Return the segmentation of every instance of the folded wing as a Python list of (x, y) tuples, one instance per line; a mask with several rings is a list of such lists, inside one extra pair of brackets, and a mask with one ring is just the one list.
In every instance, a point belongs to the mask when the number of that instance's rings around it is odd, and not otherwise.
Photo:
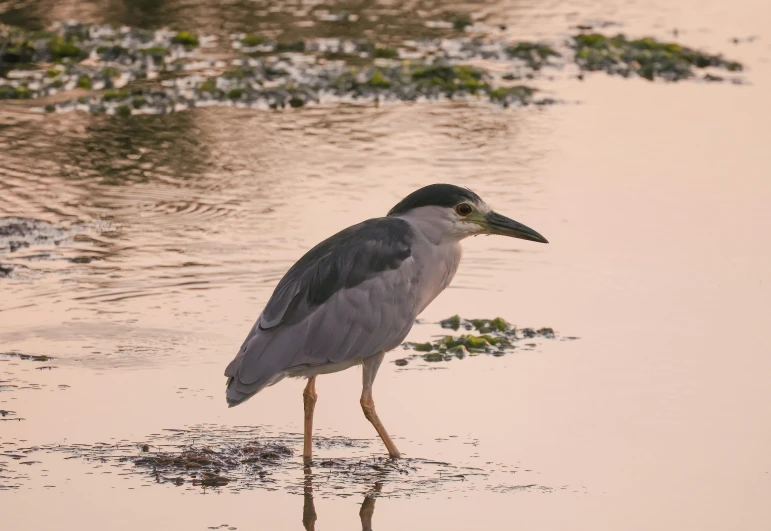
[(418, 311), (417, 290), (420, 274), (410, 250), (412, 234), (409, 224), (398, 218), (376, 218), (346, 229), (313, 248), (296, 263), (280, 281), (268, 303), (225, 373), (228, 378), (228, 402), (235, 405), (281, 378), (287, 371), (357, 360), (397, 346), (411, 329)]

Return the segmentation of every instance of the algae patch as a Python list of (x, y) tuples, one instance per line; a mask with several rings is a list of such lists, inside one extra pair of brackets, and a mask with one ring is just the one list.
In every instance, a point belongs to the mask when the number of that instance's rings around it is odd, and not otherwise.
[(671, 81), (677, 81), (695, 77), (695, 69), (711, 67), (733, 72), (741, 71), (743, 67), (739, 62), (727, 60), (720, 55), (714, 55), (674, 43), (658, 41), (652, 38), (629, 39), (621, 33), (611, 38), (597, 33), (578, 34), (572, 39), (575, 52), (575, 63), (584, 71), (603, 71), (609, 74), (627, 77), (634, 75), (650, 80), (659, 78)]
[(418, 68), (411, 72), (411, 78), (416, 84), (419, 92), (429, 95), (443, 94), (449, 96), (461, 92), (474, 94), (490, 87), (484, 80), (484, 72), (472, 67), (461, 65), (437, 64)]
[(171, 43), (182, 45), (186, 47), (191, 48), (199, 45), (199, 40), (197, 36), (193, 33), (188, 31), (181, 31), (171, 38)]
[[(520, 329), (500, 317), (489, 319), (463, 319), (457, 314), (439, 322), (442, 328), (468, 332), (455, 335), (445, 335), (429, 342), (418, 343), (407, 342), (402, 345), (404, 349), (418, 353), (393, 361), (398, 366), (408, 365), (410, 360), (418, 358), (430, 363), (446, 361), (484, 354), (496, 356), (502, 356), (514, 350), (522, 340), (536, 338), (553, 340), (559, 337), (552, 327)], [(532, 343), (525, 343), (524, 348), (529, 349), (537, 345)], [(576, 337), (566, 337), (559, 339), (572, 340)]]
[[(270, 109), (299, 108), (326, 100), (347, 101), (351, 99), (372, 103), (450, 99), (465, 99), (487, 102), (504, 107), (554, 104), (558, 100), (541, 96), (536, 87), (516, 80), (549, 80), (574, 63), (582, 71), (604, 71), (610, 74), (676, 81), (694, 77), (697, 69), (712, 68), (732, 73), (742, 71), (742, 64), (674, 43), (660, 42), (650, 38), (630, 39), (622, 35), (607, 37), (597, 33), (579, 33), (557, 47), (546, 42), (510, 41), (483, 34), (469, 16), (448, 14), (440, 25), (447, 30), (441, 39), (424, 38), (375, 40), (370, 37), (351, 38), (343, 36), (317, 37), (277, 34), (256, 27), (249, 33), (229, 34), (230, 54), (226, 57), (213, 53), (211, 43), (218, 40), (218, 35), (200, 35), (191, 30), (148, 29), (60, 22), (43, 32), (29, 32), (19, 28), (0, 27), (0, 41), (6, 47), (0, 51), (0, 99), (27, 100), (57, 96), (37, 109), (48, 112), (86, 110), (125, 118), (134, 114), (169, 113), (197, 107), (215, 105)], [(720, 76), (708, 71), (701, 80), (740, 82), (736, 76)], [(90, 95), (66, 99), (58, 95), (75, 89), (88, 90)]]
[(520, 59), (524, 61), (534, 70), (540, 70), (543, 66), (550, 65), (550, 58), (557, 58), (562, 57), (560, 53), (549, 45), (542, 43), (521, 42), (507, 48), (507, 52), (510, 57)]

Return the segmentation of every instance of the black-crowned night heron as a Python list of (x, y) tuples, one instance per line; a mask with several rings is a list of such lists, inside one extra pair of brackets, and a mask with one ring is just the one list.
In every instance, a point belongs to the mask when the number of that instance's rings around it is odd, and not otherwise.
[(308, 381), (303, 394), (305, 415), (303, 456), (309, 461), (312, 453), (312, 422), (316, 399), (315, 381), (317, 375), (340, 371), (359, 364), (363, 365), (363, 388), (360, 401), (365, 417), (373, 424), (392, 458), (399, 458), (399, 452), (376, 414), (372, 393), (374, 379), (385, 354), (402, 343), (418, 316), (454, 277), (462, 255), (460, 241), (469, 236), (484, 234), (501, 235), (543, 243), (549, 242), (533, 229), (492, 211), (480, 197), (470, 190), (447, 184), (434, 184), (413, 192), (391, 209), (387, 216), (368, 220), (343, 230), (314, 247), (295, 263), (280, 281), (235, 358), (226, 369), (227, 382), (226, 399), (231, 407), (240, 404), (263, 389), (287, 377), (307, 377)]

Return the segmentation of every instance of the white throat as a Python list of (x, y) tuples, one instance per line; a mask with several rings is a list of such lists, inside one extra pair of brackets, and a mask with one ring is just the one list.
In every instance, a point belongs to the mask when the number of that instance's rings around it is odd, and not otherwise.
[(455, 228), (456, 222), (446, 208), (435, 206), (426, 206), (413, 209), (403, 214), (395, 216), (406, 221), (417, 231), (433, 244), (438, 245), (451, 242), (455, 243), (461, 240), (465, 235), (459, 233)]

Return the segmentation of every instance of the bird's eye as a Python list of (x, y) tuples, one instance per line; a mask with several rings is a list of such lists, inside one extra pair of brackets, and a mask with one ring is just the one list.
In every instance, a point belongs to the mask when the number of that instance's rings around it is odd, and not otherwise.
[(456, 212), (460, 215), (462, 216), (466, 216), (470, 214), (472, 212), (472, 208), (469, 204), (465, 203), (461, 203), (455, 207)]

